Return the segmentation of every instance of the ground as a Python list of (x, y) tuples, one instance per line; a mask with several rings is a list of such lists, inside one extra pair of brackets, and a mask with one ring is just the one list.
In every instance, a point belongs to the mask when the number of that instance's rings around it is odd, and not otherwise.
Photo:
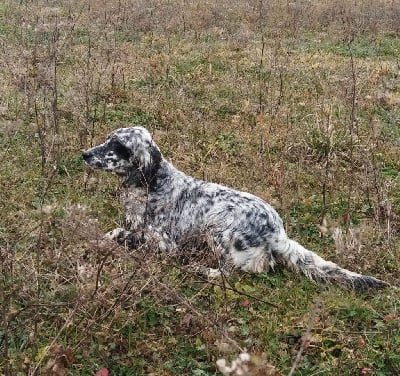
[[(0, 374), (93, 375), (104, 367), (113, 375), (218, 375), (217, 359), (233, 360), (246, 349), (259, 369), (250, 374), (267, 374), (267, 366), (274, 375), (400, 375), (400, 324), (398, 278), (400, 271), (400, 191), (399, 187), (400, 105), (399, 57), (400, 53), (400, 1), (248, 1), (136, 0), (86, 1), (5, 0), (0, 3), (0, 189), (0, 284)], [(226, 278), (209, 281), (194, 273), (190, 265), (208, 260), (155, 255), (150, 247), (131, 250), (103, 241), (101, 234), (119, 226), (123, 215), (118, 200), (118, 178), (109, 174), (90, 171), (83, 163), (80, 151), (103, 140), (108, 131), (129, 124), (142, 124), (150, 130), (166, 158), (187, 174), (256, 194), (275, 206), (281, 215), (289, 235), (308, 248), (348, 269), (378, 277), (393, 285), (380, 292), (361, 294), (331, 286), (316, 286), (301, 275), (281, 268), (267, 274), (252, 275), (239, 272)]]

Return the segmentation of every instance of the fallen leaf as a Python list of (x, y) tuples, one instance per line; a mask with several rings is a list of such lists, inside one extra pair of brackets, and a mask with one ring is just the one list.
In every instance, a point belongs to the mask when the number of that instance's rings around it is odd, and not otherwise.
[(397, 313), (394, 311), (384, 316), (383, 320), (386, 322), (390, 322), (395, 321), (398, 317), (397, 318)]
[(372, 369), (370, 368), (364, 367), (366, 368), (362, 368), (361, 370), (361, 374), (368, 374), (372, 372)]
[(358, 347), (363, 347), (365, 344), (364, 338), (363, 340), (361, 337), (357, 343)]
[[(74, 357), (71, 349), (67, 348), (55, 343), (47, 350), (47, 355), (49, 356), (49, 360), (44, 368), (44, 374), (54, 376), (67, 376), (67, 369), (68, 365), (72, 364), (74, 360)], [(42, 357), (46, 356), (46, 353), (42, 353)]]
[(108, 369), (104, 368), (96, 372), (95, 376), (108, 376), (109, 374), (109, 373)]

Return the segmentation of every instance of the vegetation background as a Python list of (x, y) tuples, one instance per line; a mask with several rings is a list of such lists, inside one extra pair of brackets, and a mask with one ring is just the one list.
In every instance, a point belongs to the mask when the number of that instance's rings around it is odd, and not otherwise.
[(349, 269), (381, 278), (397, 286), (400, 273), (400, 158), (400, 4), (398, 0), (239, 1), (223, 0), (4, 0), (0, 2), (0, 206), (0, 373), (6, 375), (93, 375), (104, 367), (113, 375), (217, 375), (216, 359), (234, 360), (245, 348), (252, 356), (250, 375), (400, 375), (400, 337), (399, 290), (393, 286), (373, 295), (360, 295), (331, 286), (315, 286), (304, 277), (283, 269), (264, 275), (238, 274), (211, 282), (201, 279), (181, 258), (153, 255), (150, 249), (128, 250), (103, 241), (100, 235), (118, 225), (122, 218), (116, 177), (85, 168), (80, 151), (102, 140), (111, 129), (139, 123), (149, 128), (166, 157), (187, 174), (254, 193), (276, 206), (289, 234), (307, 247)]

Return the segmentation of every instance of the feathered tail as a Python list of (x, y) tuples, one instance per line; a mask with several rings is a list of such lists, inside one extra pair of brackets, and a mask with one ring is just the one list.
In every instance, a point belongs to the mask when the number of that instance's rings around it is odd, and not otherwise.
[(355, 289), (360, 290), (375, 289), (382, 288), (388, 285), (386, 282), (373, 277), (359, 274), (340, 267), (335, 263), (325, 260), (316, 254), (308, 250), (294, 240), (288, 238), (280, 240), (280, 248), (276, 250), (275, 256), (293, 269), (302, 271), (310, 280), (318, 282), (324, 282), (338, 284)]

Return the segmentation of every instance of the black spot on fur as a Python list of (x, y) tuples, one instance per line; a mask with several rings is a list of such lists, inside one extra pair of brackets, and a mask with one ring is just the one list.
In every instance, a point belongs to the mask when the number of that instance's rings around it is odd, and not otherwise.
[(116, 139), (113, 139), (111, 142), (111, 147), (118, 156), (119, 157), (125, 160), (129, 160), (131, 156), (131, 155), (128, 149), (120, 142)]
[(246, 249), (246, 245), (244, 241), (240, 238), (238, 239), (236, 239), (234, 243), (234, 247), (239, 251), (244, 251), (242, 250)]

